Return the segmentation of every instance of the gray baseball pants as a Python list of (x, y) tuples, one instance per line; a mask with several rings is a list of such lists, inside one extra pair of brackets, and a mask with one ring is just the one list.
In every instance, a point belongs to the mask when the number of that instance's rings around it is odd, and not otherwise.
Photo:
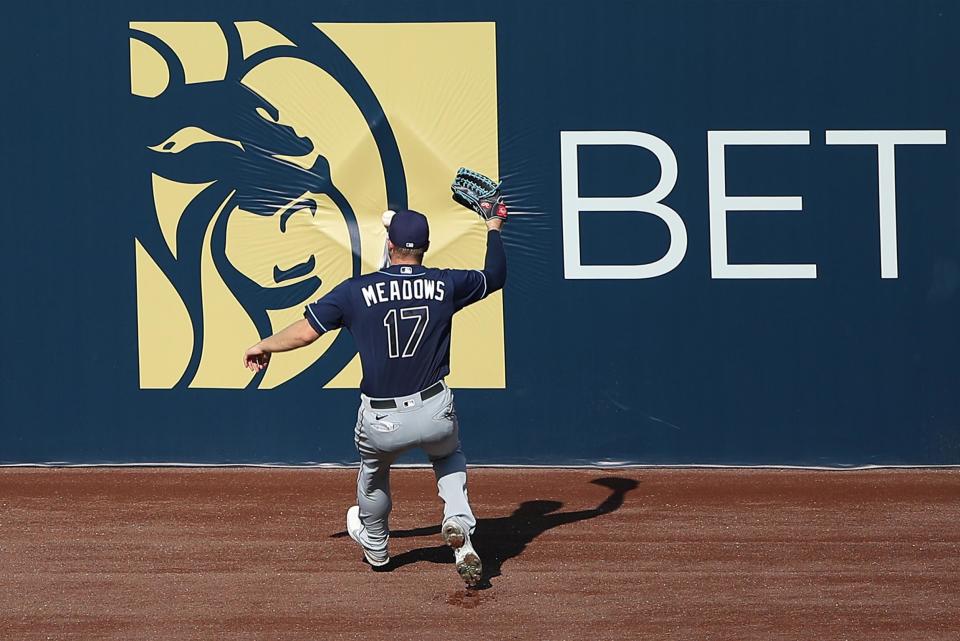
[(433, 466), (440, 497), (444, 502), (443, 520), (454, 518), (472, 535), (476, 521), (468, 503), (466, 482), (466, 461), (460, 446), (458, 422), (451, 390), (444, 385), (444, 391), (422, 402), (419, 394), (395, 398), (397, 409), (373, 409), (370, 405), (370, 398), (362, 394), (355, 434), (355, 440), (361, 459), (357, 485), (357, 495), (360, 519), (364, 526), (359, 538), (364, 546), (374, 552), (386, 552), (389, 535), (388, 517), (392, 507), (389, 478), (390, 466), (403, 452), (418, 447), (426, 452)]

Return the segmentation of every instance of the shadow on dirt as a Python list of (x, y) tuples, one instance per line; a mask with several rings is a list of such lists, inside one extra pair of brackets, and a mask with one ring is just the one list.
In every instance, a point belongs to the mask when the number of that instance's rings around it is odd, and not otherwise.
[[(485, 577), (477, 589), (491, 588), (489, 580), (501, 575), (502, 564), (520, 555), (533, 540), (546, 531), (556, 527), (601, 516), (615, 511), (623, 505), (626, 494), (639, 485), (635, 480), (616, 477), (601, 477), (589, 482), (611, 489), (610, 495), (595, 508), (566, 512), (557, 512), (563, 506), (563, 502), (552, 500), (535, 500), (522, 502), (510, 516), (478, 519), (473, 543), (483, 562)], [(392, 557), (388, 565), (376, 570), (388, 572), (412, 563), (423, 562), (453, 564), (453, 554), (449, 548), (441, 544), (431, 547), (417, 548)], [(439, 525), (392, 531), (391, 538), (421, 537), (428, 536), (439, 537)], [(342, 532), (332, 536), (339, 538), (347, 534)]]

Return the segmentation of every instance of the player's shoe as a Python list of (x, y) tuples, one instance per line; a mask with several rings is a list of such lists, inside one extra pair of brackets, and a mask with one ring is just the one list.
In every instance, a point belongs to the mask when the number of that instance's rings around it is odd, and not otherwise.
[(382, 567), (388, 564), (390, 559), (388, 553), (380, 553), (374, 552), (366, 548), (361, 541), (360, 534), (364, 528), (359, 516), (359, 506), (353, 506), (348, 509), (346, 516), (346, 525), (349, 536), (362, 548), (365, 558), (370, 565), (374, 567)]
[(449, 519), (442, 524), (441, 533), (444, 543), (454, 550), (457, 571), (468, 587), (474, 587), (479, 583), (482, 577), (482, 563), (471, 542), (469, 534), (455, 519)]

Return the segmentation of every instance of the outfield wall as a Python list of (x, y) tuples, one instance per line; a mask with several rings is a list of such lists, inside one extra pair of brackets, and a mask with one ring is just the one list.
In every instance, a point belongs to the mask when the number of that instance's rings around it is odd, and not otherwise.
[(510, 270), (506, 290), (457, 316), (452, 371), (465, 449), (473, 462), (816, 465), (960, 464), (960, 181), (957, 5), (950, 2), (599, 2), (494, 2), (330, 3), (118, 3), (109, 7), (37, 2), (11, 10), (5, 43), (1, 170), (8, 202), (2, 244), (4, 366), (0, 371), (0, 462), (338, 463), (352, 461), (359, 369), (351, 337), (327, 335), (306, 351), (277, 356), (266, 374), (253, 375), (240, 365), (244, 348), (302, 316), (303, 306), (349, 276), (375, 268), (384, 246), (379, 214), (386, 208), (413, 207), (429, 214), (432, 230), (431, 266), (480, 267), (485, 236), (481, 223), (449, 199), (448, 182), (461, 164), (501, 178), (513, 213), (504, 233)]

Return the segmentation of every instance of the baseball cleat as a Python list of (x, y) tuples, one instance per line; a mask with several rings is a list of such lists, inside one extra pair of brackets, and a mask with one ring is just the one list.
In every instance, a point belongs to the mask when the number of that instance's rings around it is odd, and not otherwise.
[(472, 545), (469, 535), (457, 521), (450, 519), (443, 523), (441, 533), (445, 544), (452, 548), (455, 554), (455, 560), (457, 571), (468, 587), (474, 587), (479, 583), (482, 577), (482, 565), (479, 557)]
[(365, 558), (370, 565), (374, 567), (383, 567), (389, 563), (389, 556), (386, 552), (382, 553), (377, 553), (367, 549), (363, 544), (360, 538), (360, 534), (364, 528), (359, 516), (359, 506), (353, 506), (348, 509), (346, 516), (346, 524), (348, 535), (362, 548)]

